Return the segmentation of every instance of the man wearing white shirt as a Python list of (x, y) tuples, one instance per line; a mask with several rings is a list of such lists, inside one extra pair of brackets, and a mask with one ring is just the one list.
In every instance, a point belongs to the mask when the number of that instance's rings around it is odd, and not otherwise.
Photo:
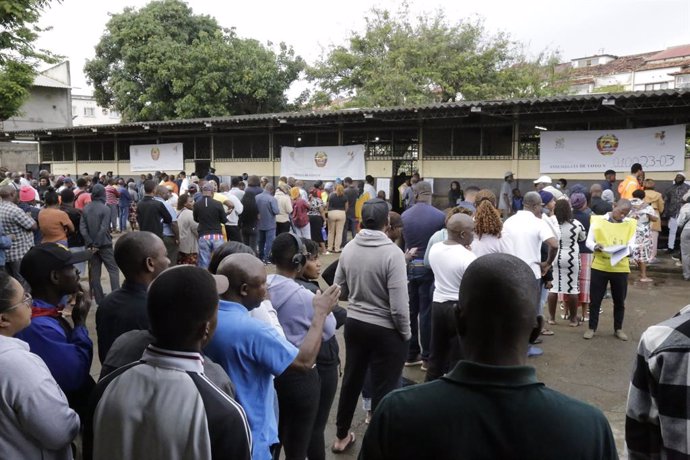
[(232, 203), (233, 208), (227, 215), (227, 223), (225, 224), (228, 241), (235, 241), (242, 242), (241, 234), (238, 223), (239, 221), (239, 215), (242, 214), (244, 208), (239, 198), (232, 191), (227, 183), (223, 183), (220, 187), (220, 193), (225, 196)]
[(237, 176), (233, 176), (231, 180), (231, 184), (230, 193), (234, 195), (235, 195), (241, 202), (244, 197), (245, 191), (239, 188), (240, 182), (242, 182), (241, 177)]
[(375, 180), (373, 176), (369, 175), (368, 174), (365, 178), (364, 193), (368, 193), (370, 198), (368, 199), (373, 199), (377, 197), (377, 192), (374, 184)]
[[(542, 198), (537, 192), (529, 192), (524, 196), (523, 209), (506, 220), (503, 226), (502, 237), (506, 248), (506, 252), (519, 258), (527, 263), (533, 271), (540, 296), (535, 298), (536, 314), (536, 325), (530, 341), (534, 341), (539, 335), (543, 321), (543, 315), (541, 299), (541, 278), (549, 269), (557, 253), (558, 247), (558, 241), (549, 225), (546, 221), (542, 220)], [(549, 247), (548, 259), (541, 263), (541, 248), (543, 242)], [(534, 357), (544, 352), (536, 347), (530, 347), (528, 354)]]
[(446, 240), (440, 243), (433, 245), (429, 251), (429, 263), (434, 274), (434, 289), (432, 308), (431, 344), (426, 381), (431, 381), (439, 378), (453, 367), (457, 361), (463, 358), (458, 335), (454, 320), (460, 291), (460, 286), (465, 270), (477, 258), (468, 248), (473, 239), (474, 222), (472, 218), (465, 214), (454, 214), (446, 224), (448, 236)]

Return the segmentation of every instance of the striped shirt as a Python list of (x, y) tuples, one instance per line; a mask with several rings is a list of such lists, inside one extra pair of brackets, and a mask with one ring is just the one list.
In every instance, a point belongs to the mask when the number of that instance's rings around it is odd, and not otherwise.
[(140, 360), (116, 370), (100, 381), (94, 392), (85, 425), (84, 444), (85, 458), (108, 459), (140, 458), (173, 460), (194, 459), (251, 459), (251, 436), (246, 416), (242, 407), (210, 381), (203, 373), (203, 358), (200, 353), (168, 350), (149, 345)]
[(690, 458), (690, 384), (688, 377), (690, 373), (690, 304), (672, 318), (649, 328), (643, 333), (639, 345), (628, 395), (625, 437), (630, 459), (669, 458)]

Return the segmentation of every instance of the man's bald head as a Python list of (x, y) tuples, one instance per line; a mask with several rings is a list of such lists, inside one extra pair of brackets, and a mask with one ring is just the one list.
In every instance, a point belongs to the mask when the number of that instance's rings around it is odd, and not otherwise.
[(451, 216), (446, 225), (448, 233), (448, 239), (455, 241), (463, 245), (470, 245), (473, 239), (474, 221), (470, 216), (462, 213), (458, 213)]
[(523, 201), (523, 205), (524, 209), (533, 212), (533, 213), (541, 215), (542, 199), (538, 192), (530, 191), (524, 195)]
[(227, 277), (229, 282), (229, 287), (225, 294), (223, 294), (223, 299), (240, 303), (250, 310), (256, 308), (264, 299), (266, 295), (266, 271), (264, 265), (258, 258), (251, 254), (241, 253), (236, 253), (225, 257), (220, 263), (216, 273)]
[(590, 193), (591, 197), (601, 197), (603, 190), (600, 184), (593, 184), (590, 188)]
[(497, 253), (483, 256), (472, 262), (464, 273), (460, 288), (459, 308), (457, 316), (458, 328), (468, 359), (486, 364), (507, 365), (518, 365), (523, 363), (527, 353), (528, 340), (535, 323), (535, 307), (538, 291), (533, 271), (526, 263), (512, 255)]
[(615, 205), (611, 213), (611, 217), (616, 221), (621, 222), (624, 218), (628, 216), (632, 208), (632, 205), (630, 201), (626, 199), (620, 199)]
[(170, 262), (167, 258), (167, 252), (163, 242), (156, 234), (146, 231), (138, 231), (127, 233), (118, 240), (114, 248), (114, 257), (118, 266), (123, 273), (126, 279), (131, 281), (149, 283), (154, 279), (164, 270), (168, 268)]
[(158, 185), (155, 190), (156, 196), (166, 199), (169, 197), (169, 193), (170, 193), (167, 187), (163, 185)]
[(275, 191), (275, 187), (274, 186), (272, 183), (268, 183), (264, 186), (264, 190), (269, 193), (273, 193)]

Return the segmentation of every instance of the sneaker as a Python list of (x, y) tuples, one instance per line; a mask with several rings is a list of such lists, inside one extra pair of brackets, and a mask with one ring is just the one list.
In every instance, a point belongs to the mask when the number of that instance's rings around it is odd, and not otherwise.
[(680, 261), (676, 261), (674, 265), (677, 267), (682, 267), (682, 263)]
[(671, 259), (675, 261), (680, 261), (680, 255), (676, 254), (672, 255), (671, 254)]
[(425, 360), (424, 359), (421, 365), (421, 370), (425, 372), (428, 370), (428, 362)]
[(591, 329), (589, 329), (584, 333), (583, 338), (587, 340), (591, 339), (595, 335), (595, 331)]
[(405, 367), (410, 367), (420, 365), (424, 362), (423, 361), (421, 355), (417, 355), (415, 356), (407, 359), (405, 363), (404, 364)]
[(619, 329), (620, 330), (616, 330), (614, 334), (617, 339), (624, 341), (628, 341), (628, 337), (623, 331)]
[(544, 351), (541, 348), (530, 345), (528, 348), (527, 355), (529, 357), (535, 357), (543, 355)]

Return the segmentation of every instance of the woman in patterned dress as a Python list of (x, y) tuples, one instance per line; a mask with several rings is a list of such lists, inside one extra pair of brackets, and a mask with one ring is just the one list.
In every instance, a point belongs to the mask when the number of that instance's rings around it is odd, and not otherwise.
[(549, 324), (556, 324), (556, 306), (559, 293), (564, 295), (565, 303), (569, 314), (570, 326), (575, 327), (579, 325), (577, 314), (579, 287), (579, 272), (580, 268), (579, 247), (578, 242), (586, 240), (586, 233), (581, 223), (573, 218), (571, 206), (568, 200), (562, 199), (556, 201), (554, 213), (559, 226), (559, 247), (557, 255), (553, 263), (553, 285), (548, 296)]
[(638, 265), (641, 275), (640, 282), (652, 282), (653, 280), (647, 277), (647, 265), (651, 260), (653, 249), (653, 242), (651, 228), (651, 222), (657, 221), (658, 217), (652, 206), (644, 201), (645, 193), (643, 190), (637, 190), (633, 192), (632, 209), (629, 217), (637, 219), (637, 226), (635, 238), (635, 246), (632, 252), (632, 260)]

